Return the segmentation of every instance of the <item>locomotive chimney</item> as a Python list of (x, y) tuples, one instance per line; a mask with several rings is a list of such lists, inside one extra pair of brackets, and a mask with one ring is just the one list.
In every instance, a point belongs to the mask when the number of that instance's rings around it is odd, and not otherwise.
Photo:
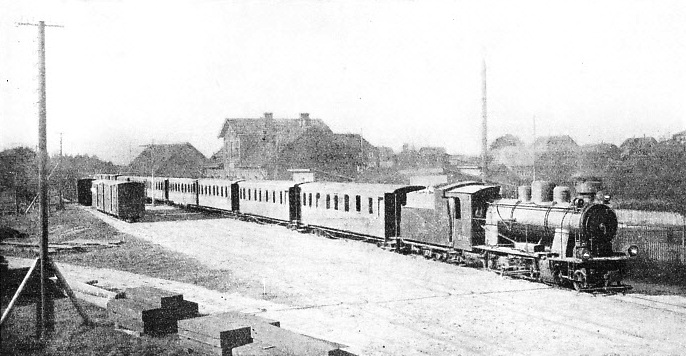
[(264, 114), (264, 118), (269, 120), (273, 119), (273, 113), (269, 112), (265, 112)]
[(533, 181), (531, 188), (532, 192), (531, 194), (532, 198), (531, 200), (535, 203), (542, 203), (551, 202), (553, 199), (553, 190), (554, 184), (550, 182), (546, 181)]
[(571, 200), (571, 192), (569, 187), (565, 186), (558, 186), (553, 189), (553, 199), (556, 204), (569, 203)]
[(532, 188), (528, 185), (523, 185), (518, 187), (518, 199), (523, 202), (527, 202), (531, 201)]

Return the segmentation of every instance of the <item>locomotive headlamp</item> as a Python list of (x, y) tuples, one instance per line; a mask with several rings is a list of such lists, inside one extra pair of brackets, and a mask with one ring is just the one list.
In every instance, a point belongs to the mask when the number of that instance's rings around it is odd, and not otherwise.
[(609, 203), (611, 199), (611, 195), (605, 195), (603, 198), (603, 203), (605, 204), (609, 204)]
[(630, 257), (634, 257), (638, 255), (638, 247), (635, 245), (631, 245), (628, 250), (628, 254)]

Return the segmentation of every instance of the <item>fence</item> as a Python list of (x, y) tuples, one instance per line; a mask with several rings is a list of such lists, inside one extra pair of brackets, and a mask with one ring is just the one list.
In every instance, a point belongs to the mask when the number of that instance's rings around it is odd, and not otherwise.
[(638, 246), (639, 250), (638, 258), (647, 261), (668, 262), (686, 265), (686, 230), (683, 226), (638, 226), (624, 227), (620, 228), (613, 243), (614, 251), (626, 251), (630, 245), (634, 245)]
[(636, 226), (682, 226), (686, 225), (685, 217), (677, 213), (668, 212), (646, 211), (639, 210), (617, 209), (616, 212), (619, 222), (627, 225)]

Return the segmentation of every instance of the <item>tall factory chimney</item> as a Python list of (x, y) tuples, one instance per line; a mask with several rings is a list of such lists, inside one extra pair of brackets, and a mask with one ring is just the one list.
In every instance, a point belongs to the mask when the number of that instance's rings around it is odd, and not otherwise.
[(481, 160), (482, 170), (482, 181), (486, 183), (487, 171), (487, 109), (487, 92), (486, 69), (485, 57), (483, 60), (482, 79), (482, 156)]

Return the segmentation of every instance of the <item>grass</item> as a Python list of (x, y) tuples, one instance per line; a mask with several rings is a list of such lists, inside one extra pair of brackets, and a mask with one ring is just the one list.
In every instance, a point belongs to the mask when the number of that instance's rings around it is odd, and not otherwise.
[[(129, 235), (120, 233), (96, 217), (73, 206), (68, 205), (65, 211), (51, 211), (49, 223), (51, 233), (50, 242), (63, 242), (75, 239), (102, 240), (120, 240), (124, 243), (116, 247), (93, 247), (82, 253), (59, 253), (51, 255), (54, 261), (99, 268), (108, 268), (146, 275), (154, 277), (199, 285), (210, 289), (227, 292), (238, 292), (245, 295), (259, 296), (262, 287), (234, 279), (230, 271), (209, 269), (194, 259)], [(174, 337), (154, 338), (136, 338), (112, 331), (114, 327), (106, 322), (106, 311), (93, 306), (87, 306), (87, 313), (102, 322), (96, 327), (77, 326), (82, 322), (67, 300), (56, 301), (57, 331), (47, 345), (42, 345), (34, 339), (35, 307), (31, 305), (17, 308), (2, 331), (1, 355), (169, 355), (186, 354), (175, 345)], [(0, 216), (0, 226), (7, 226), (28, 234), (26, 242), (38, 243), (39, 230), (37, 213), (24, 216)], [(1, 253), (6, 256), (33, 258), (37, 257), (37, 251), (3, 246)]]
[(35, 322), (35, 305), (26, 305), (15, 308), (11, 317), (7, 321), (8, 325), (3, 326), (2, 338), (1, 355), (27, 355), (32, 356), (55, 355), (187, 355), (183, 349), (178, 345), (174, 335), (157, 338), (142, 337), (138, 338), (119, 332), (113, 332), (113, 326), (106, 318), (106, 311), (82, 302), (88, 316), (96, 323), (92, 326), (84, 325), (71, 304), (66, 298), (55, 301), (55, 331), (48, 343), (42, 343), (34, 337), (36, 333)]

